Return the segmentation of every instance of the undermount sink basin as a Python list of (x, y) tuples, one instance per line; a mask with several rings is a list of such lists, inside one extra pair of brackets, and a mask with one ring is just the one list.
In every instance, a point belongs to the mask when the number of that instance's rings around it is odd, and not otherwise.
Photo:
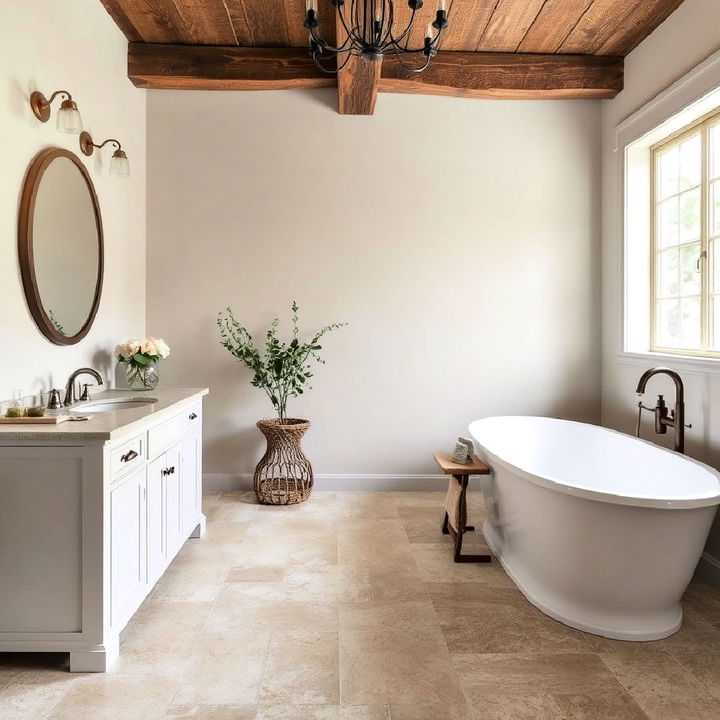
[(100, 401), (91, 401), (85, 405), (81, 405), (71, 408), (73, 412), (85, 414), (90, 413), (111, 412), (128, 409), (143, 407), (157, 402), (157, 398), (128, 398), (126, 399), (119, 399)]

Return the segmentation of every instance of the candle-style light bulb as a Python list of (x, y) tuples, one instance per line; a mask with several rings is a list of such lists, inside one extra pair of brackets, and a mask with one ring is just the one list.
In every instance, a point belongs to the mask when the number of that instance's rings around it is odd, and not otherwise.
[(376, 0), (374, 4), (374, 10), (375, 20), (379, 22), (382, 20), (383, 8), (383, 4), (382, 0)]
[(436, 8), (440, 11), (445, 11), (446, 9), (446, 0), (438, 0), (438, 8)]
[(306, 5), (306, 10), (308, 11), (313, 10), (311, 11), (317, 12), (317, 0), (307, 0)]
[(433, 39), (434, 35), (434, 29), (432, 23), (428, 23), (426, 33), (426, 37), (432, 39)]

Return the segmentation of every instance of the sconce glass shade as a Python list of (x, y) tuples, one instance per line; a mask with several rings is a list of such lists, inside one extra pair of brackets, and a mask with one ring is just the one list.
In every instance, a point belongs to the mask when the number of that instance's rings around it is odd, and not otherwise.
[(75, 102), (71, 100), (64, 100), (57, 113), (57, 129), (62, 132), (70, 134), (79, 134), (82, 130), (82, 125), (80, 113)]
[(115, 176), (123, 176), (125, 177), (130, 176), (130, 168), (128, 158), (123, 150), (116, 150), (113, 154), (110, 163), (109, 174)]

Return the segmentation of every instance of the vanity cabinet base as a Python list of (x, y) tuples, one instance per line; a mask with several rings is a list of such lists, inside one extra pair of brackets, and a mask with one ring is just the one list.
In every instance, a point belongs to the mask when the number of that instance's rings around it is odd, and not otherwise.
[(84, 673), (105, 672), (109, 670), (119, 655), (119, 639), (117, 635), (112, 639), (108, 640), (105, 644), (94, 649), (86, 649), (74, 651), (70, 651), (70, 672), (75, 673)]
[(24, 445), (0, 443), (0, 652), (70, 652), (70, 672), (106, 672), (118, 657), (120, 633), (187, 540), (202, 536), (207, 522), (202, 512), (202, 489), (201, 396), (173, 406), (175, 412), (149, 416), (140, 424), (134, 423), (131, 431), (113, 441), (83, 443), (76, 438), (59, 445), (28, 440)]

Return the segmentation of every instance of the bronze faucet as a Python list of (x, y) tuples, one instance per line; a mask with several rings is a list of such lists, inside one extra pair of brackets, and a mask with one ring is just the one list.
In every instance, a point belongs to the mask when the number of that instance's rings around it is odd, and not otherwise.
[[(72, 373), (66, 385), (65, 392), (64, 403), (65, 407), (71, 405), (78, 401), (76, 393), (75, 382), (78, 376), (84, 374), (88, 374), (95, 378), (98, 385), (103, 385), (103, 380), (100, 374), (92, 368), (80, 368)], [(89, 399), (86, 386), (83, 396), (79, 399), (84, 400)]]
[(684, 384), (678, 373), (668, 368), (659, 367), (649, 369), (643, 373), (638, 382), (636, 393), (641, 397), (644, 393), (647, 382), (653, 376), (659, 374), (665, 374), (674, 381), (676, 392), (674, 409), (669, 412), (662, 394), (658, 396), (655, 408), (644, 406), (641, 399), (638, 404), (638, 416), (636, 437), (640, 437), (640, 418), (643, 410), (653, 412), (655, 417), (655, 434), (667, 434), (667, 427), (673, 428), (675, 433), (675, 452), (684, 453), (684, 430), (693, 426), (684, 424), (685, 415), (684, 402)]

